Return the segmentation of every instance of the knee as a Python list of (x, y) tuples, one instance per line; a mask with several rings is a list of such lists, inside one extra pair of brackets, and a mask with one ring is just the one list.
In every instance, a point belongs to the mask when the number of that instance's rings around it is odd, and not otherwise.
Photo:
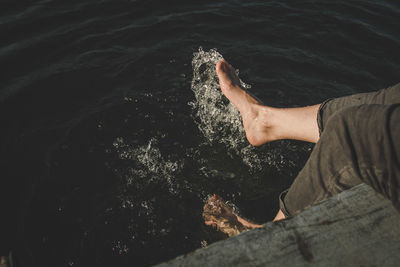
[[(375, 105), (363, 105), (350, 107), (336, 113), (329, 118), (320, 140), (322, 139), (329, 143), (336, 143), (336, 150), (346, 150), (350, 149), (359, 152), (359, 158), (361, 154), (368, 158), (377, 157), (384, 155), (389, 159), (393, 153), (399, 153), (400, 142), (398, 138), (400, 131), (399, 120), (400, 122), (400, 104), (390, 105)], [(371, 150), (381, 151), (376, 156), (371, 154)], [(396, 148), (395, 152), (391, 151)]]

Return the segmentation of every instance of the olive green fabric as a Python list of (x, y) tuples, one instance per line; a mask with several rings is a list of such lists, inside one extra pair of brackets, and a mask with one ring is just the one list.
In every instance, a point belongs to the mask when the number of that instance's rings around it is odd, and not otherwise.
[(280, 207), (285, 216), (293, 216), (306, 208), (323, 200), (361, 183), (365, 183), (371, 186), (378, 192), (390, 199), (396, 208), (400, 211), (400, 94), (400, 84), (389, 88), (372, 93), (360, 94), (328, 100), (321, 105), (318, 116), (318, 122), (320, 129), (320, 138), (304, 167), (298, 175), (291, 187), (280, 195)]

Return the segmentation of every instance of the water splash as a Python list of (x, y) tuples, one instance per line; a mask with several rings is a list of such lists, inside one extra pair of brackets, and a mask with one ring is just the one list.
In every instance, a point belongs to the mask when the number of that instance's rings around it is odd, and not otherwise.
[[(229, 101), (221, 92), (219, 87), (218, 78), (215, 70), (215, 66), (217, 62), (223, 59), (222, 55), (215, 49), (211, 49), (207, 52), (200, 47), (198, 51), (194, 53), (192, 62), (193, 72), (193, 79), (191, 84), (191, 88), (195, 96), (195, 101), (188, 103), (194, 111), (199, 129), (210, 144), (216, 142), (224, 144), (228, 150), (233, 152), (242, 158), (243, 162), (252, 169), (261, 169), (261, 161), (255, 151), (254, 147), (251, 146), (246, 139), (239, 111)], [(240, 80), (242, 87), (245, 89), (252, 87)], [(240, 72), (236, 70), (237, 75)]]
[(157, 146), (157, 138), (151, 138), (147, 144), (142, 146), (134, 146), (127, 143), (125, 141), (122, 137), (117, 137), (113, 144), (113, 145), (117, 151), (120, 159), (131, 160), (133, 167), (129, 167), (127, 176), (125, 177), (127, 186), (134, 186), (143, 185), (143, 183), (149, 184), (153, 182), (165, 182), (168, 186), (168, 191), (173, 195), (177, 195), (179, 192), (178, 183), (176, 183), (174, 178), (177, 171), (182, 168), (181, 164), (178, 162), (165, 160)]

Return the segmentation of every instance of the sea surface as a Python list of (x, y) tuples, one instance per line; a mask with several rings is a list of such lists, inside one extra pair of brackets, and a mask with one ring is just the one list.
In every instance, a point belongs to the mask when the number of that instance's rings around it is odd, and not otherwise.
[(223, 57), (237, 68), (244, 86), (265, 104), (277, 107), (291, 107), (315, 104), (328, 98), (380, 89), (400, 82), (400, 3), (394, 0), (284, 1), (137, 0), (21, 1), (1, 0), (0, 5), (0, 200), (1, 206), (0, 251), (3, 256), (11, 250), (21, 266), (145, 266), (158, 263), (226, 238), (223, 234), (204, 224), (201, 214), (204, 202), (211, 194), (218, 194), (243, 216), (257, 223), (271, 221), (278, 208), (278, 194), (291, 184), (309, 156), (314, 145), (303, 142), (286, 140), (273, 142), (256, 148), (247, 144), (238, 112), (219, 91), (214, 68), (217, 61)]

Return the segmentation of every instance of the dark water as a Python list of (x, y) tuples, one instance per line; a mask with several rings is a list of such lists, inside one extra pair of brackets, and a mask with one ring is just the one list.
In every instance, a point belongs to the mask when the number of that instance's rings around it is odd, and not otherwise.
[[(399, 82), (400, 50), (400, 5), (395, 1), (154, 1), (54, 1), (4, 1), (0, 2), (0, 116), (1, 204), (1, 255), (12, 249), (22, 266), (135, 266), (156, 264), (226, 237), (204, 226), (201, 216), (203, 202), (207, 195), (217, 193), (236, 206), (242, 215), (260, 223), (271, 220), (277, 209), (278, 193), (289, 186), (305, 162), (312, 148), (310, 144), (284, 140), (255, 149), (246, 145), (236, 113), (230, 113), (225, 99), (218, 95), (212, 70), (212, 53), (206, 52), (213, 48), (240, 70), (240, 77), (253, 87), (249, 90), (266, 104), (282, 107), (317, 104), (326, 98), (379, 89)], [(205, 51), (195, 55), (201, 45)]]

